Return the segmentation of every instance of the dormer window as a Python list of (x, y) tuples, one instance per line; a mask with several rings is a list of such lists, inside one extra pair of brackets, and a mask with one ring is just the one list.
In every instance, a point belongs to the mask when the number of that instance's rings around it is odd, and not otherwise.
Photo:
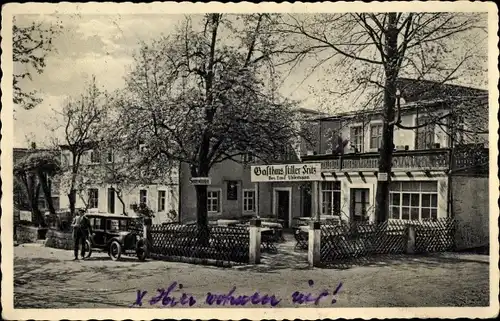
[(246, 163), (250, 163), (254, 162), (254, 157), (252, 153), (247, 153), (243, 155), (243, 162)]

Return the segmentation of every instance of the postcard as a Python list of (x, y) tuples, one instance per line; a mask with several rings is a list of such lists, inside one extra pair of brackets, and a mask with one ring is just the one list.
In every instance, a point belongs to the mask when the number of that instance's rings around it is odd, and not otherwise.
[(11, 3), (2, 5), (2, 58), (1, 169), (2, 317), (7, 320), (152, 319), (227, 319), (420, 318), (496, 317), (499, 311), (498, 228), (498, 10), (493, 2), (412, 2), (232, 3)]

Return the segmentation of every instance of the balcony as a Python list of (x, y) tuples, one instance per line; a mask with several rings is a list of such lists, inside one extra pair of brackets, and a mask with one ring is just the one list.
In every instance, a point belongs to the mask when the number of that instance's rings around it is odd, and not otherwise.
[[(417, 170), (421, 171), (432, 170), (446, 170), (450, 169), (450, 149), (430, 149), (431, 150), (396, 151), (393, 153), (392, 168), (393, 171), (413, 171)], [(346, 154), (341, 157), (336, 155), (329, 154), (325, 155), (303, 156), (302, 161), (310, 163), (321, 163), (322, 171), (378, 171), (379, 153), (363, 153), (361, 154)]]

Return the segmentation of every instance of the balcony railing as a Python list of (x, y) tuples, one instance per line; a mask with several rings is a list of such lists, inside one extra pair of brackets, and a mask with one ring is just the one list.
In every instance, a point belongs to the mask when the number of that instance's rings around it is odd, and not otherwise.
[[(446, 149), (437, 149), (435, 150), (413, 151), (398, 151), (394, 152), (392, 162), (392, 171), (398, 171), (425, 170), (446, 170), (450, 168), (449, 156), (450, 150)], [(341, 157), (334, 155), (326, 155), (304, 156), (303, 159), (304, 162), (317, 162), (321, 163), (322, 171), (339, 171), (343, 170), (368, 171), (374, 171), (378, 170), (379, 153), (364, 153), (362, 154), (346, 154)]]

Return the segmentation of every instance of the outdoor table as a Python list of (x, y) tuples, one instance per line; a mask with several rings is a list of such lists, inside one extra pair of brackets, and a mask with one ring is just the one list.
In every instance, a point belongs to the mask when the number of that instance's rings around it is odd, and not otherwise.
[(241, 222), (237, 220), (221, 219), (219, 220), (217, 220), (217, 225), (223, 226), (227, 226), (234, 225), (239, 223)]
[(262, 227), (267, 227), (273, 229), (276, 235), (277, 242), (278, 241), (285, 241), (284, 237), (283, 236), (283, 225), (279, 223), (273, 222), (262, 222)]
[(274, 252), (278, 251), (275, 245), (276, 241), (275, 232), (272, 228), (262, 227), (261, 230), (261, 244), (264, 249), (264, 250), (268, 250)]

